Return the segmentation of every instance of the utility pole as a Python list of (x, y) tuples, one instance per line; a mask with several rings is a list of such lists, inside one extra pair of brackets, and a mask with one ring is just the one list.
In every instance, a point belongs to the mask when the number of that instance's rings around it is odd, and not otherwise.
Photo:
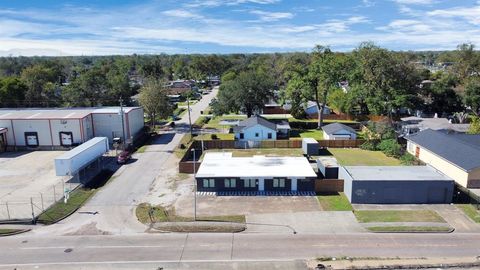
[(125, 150), (125, 136), (124, 119), (123, 102), (123, 100), (121, 96), (119, 100), (120, 106), (120, 111), (122, 127), (122, 142), (123, 150)]
[(194, 220), (195, 222), (197, 218), (196, 209), (197, 211), (196, 205), (197, 196), (196, 198), (197, 189), (197, 183), (195, 177), (196, 167), (195, 169), (196, 161), (196, 157), (195, 148), (192, 148), (191, 150), (193, 153), (193, 164), (194, 182)]
[(193, 131), (191, 119), (190, 107), (189, 102), (189, 97), (187, 97), (187, 107), (189, 120), (190, 130), (191, 139), (193, 139)]

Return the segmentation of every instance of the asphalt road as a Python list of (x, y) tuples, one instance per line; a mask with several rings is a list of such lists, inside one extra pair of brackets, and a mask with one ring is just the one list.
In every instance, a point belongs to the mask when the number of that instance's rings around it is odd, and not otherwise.
[(137, 262), (170, 264), (175, 263), (261, 261), (289, 261), (326, 256), (379, 257), (407, 257), (411, 258), (432, 257), (474, 257), (480, 254), (480, 234), (327, 234), (319, 234), (313, 235), (301, 234), (150, 234), (145, 235), (115, 236), (83, 236), (39, 237), (23, 236), (0, 239), (1, 250), (0, 255), (0, 267), (17, 267), (23, 265), (47, 266), (52, 264), (85, 265), (96, 263), (107, 263), (130, 264)]

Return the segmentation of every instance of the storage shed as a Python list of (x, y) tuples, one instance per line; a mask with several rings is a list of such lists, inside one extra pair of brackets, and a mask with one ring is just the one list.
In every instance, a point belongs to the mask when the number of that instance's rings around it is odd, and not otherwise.
[(339, 178), (344, 179), (344, 192), (351, 203), (366, 204), (442, 204), (451, 203), (454, 190), (454, 180), (448, 177), (429, 166), (347, 166), (339, 168)]
[(338, 179), (339, 173), (339, 166), (336, 158), (332, 156), (322, 156), (318, 158), (317, 159), (317, 163), (318, 171), (322, 178), (327, 179)]
[(302, 146), (303, 154), (306, 155), (310, 156), (314, 155), (318, 155), (319, 150), (319, 146), (318, 141), (312, 138), (303, 138), (302, 141)]

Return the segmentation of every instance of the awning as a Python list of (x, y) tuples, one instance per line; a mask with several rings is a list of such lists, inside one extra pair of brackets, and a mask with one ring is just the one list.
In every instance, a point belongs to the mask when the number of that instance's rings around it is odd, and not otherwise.
[(8, 130), (9, 129), (0, 127), (0, 134), (6, 133)]

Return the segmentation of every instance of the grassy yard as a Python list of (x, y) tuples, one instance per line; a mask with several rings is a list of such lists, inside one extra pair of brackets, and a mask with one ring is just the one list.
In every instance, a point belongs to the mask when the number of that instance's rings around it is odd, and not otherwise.
[[(174, 211), (166, 209), (160, 206), (152, 206), (146, 203), (141, 203), (136, 209), (136, 214), (137, 218), (141, 223), (145, 224), (149, 224), (153, 222), (182, 222), (193, 221), (193, 217), (187, 217), (177, 216)], [(197, 221), (214, 221), (231, 222), (246, 223), (245, 215), (233, 215), (231, 216), (197, 216)]]
[(305, 130), (297, 129), (293, 129), (290, 133), (290, 138), (294, 140), (299, 139), (299, 140), (303, 138), (312, 138), (318, 140), (323, 140), (323, 132), (322, 130), (312, 129)]
[(8, 235), (22, 231), (23, 230), (17, 229), (12, 229), (4, 228), (0, 228), (0, 236), (3, 236)]
[(203, 134), (196, 137), (195, 136), (195, 140), (212, 140), (212, 135), (216, 135), (218, 140), (234, 140), (234, 134), (230, 133), (217, 133), (213, 134)]
[[(334, 123), (342, 123), (349, 124), (358, 123), (357, 121), (351, 120), (324, 120), (323, 122), (327, 124)], [(287, 121), (292, 122), (311, 122), (315, 123), (319, 121), (316, 119), (297, 119), (292, 117), (287, 119), (289, 120)]]
[(398, 166), (402, 165), (400, 160), (396, 159), (392, 157), (388, 157), (383, 153), (379, 151), (371, 151), (353, 148), (352, 149), (336, 148), (329, 148), (328, 150), (332, 153), (341, 165), (348, 166)]
[(230, 127), (231, 126), (220, 125), (220, 122), (223, 120), (242, 120), (246, 119), (246, 116), (232, 115), (233, 116), (225, 115), (224, 116), (220, 116), (212, 118), (205, 126), (204, 124), (204, 128), (219, 129), (226, 129)]
[(381, 222), (442, 222), (446, 221), (435, 212), (430, 210), (362, 210), (360, 211), (354, 211), (355, 216), (360, 223)]
[(374, 227), (370, 227), (366, 228), (370, 231), (375, 232), (449, 232), (452, 230), (450, 227), (444, 226), (375, 226)]
[(474, 205), (470, 204), (457, 204), (459, 205), (455, 205), (460, 209), (471, 219), (475, 222), (478, 223), (480, 223), (480, 211)]
[(95, 193), (95, 189), (78, 188), (70, 193), (70, 196), (66, 204), (63, 200), (57, 202), (50, 207), (38, 217), (38, 222), (46, 224), (52, 224), (74, 212), (80, 207)]
[(204, 151), (207, 152), (232, 152), (233, 157), (251, 157), (255, 155), (261, 155), (277, 157), (286, 156), (290, 157), (299, 156), (304, 155), (301, 149), (293, 148), (287, 149), (289, 148), (260, 148), (258, 149), (215, 149)]
[(324, 211), (352, 211), (352, 207), (345, 195), (344, 193), (335, 193), (331, 194), (323, 194), (317, 195), (317, 198), (321, 206)]

